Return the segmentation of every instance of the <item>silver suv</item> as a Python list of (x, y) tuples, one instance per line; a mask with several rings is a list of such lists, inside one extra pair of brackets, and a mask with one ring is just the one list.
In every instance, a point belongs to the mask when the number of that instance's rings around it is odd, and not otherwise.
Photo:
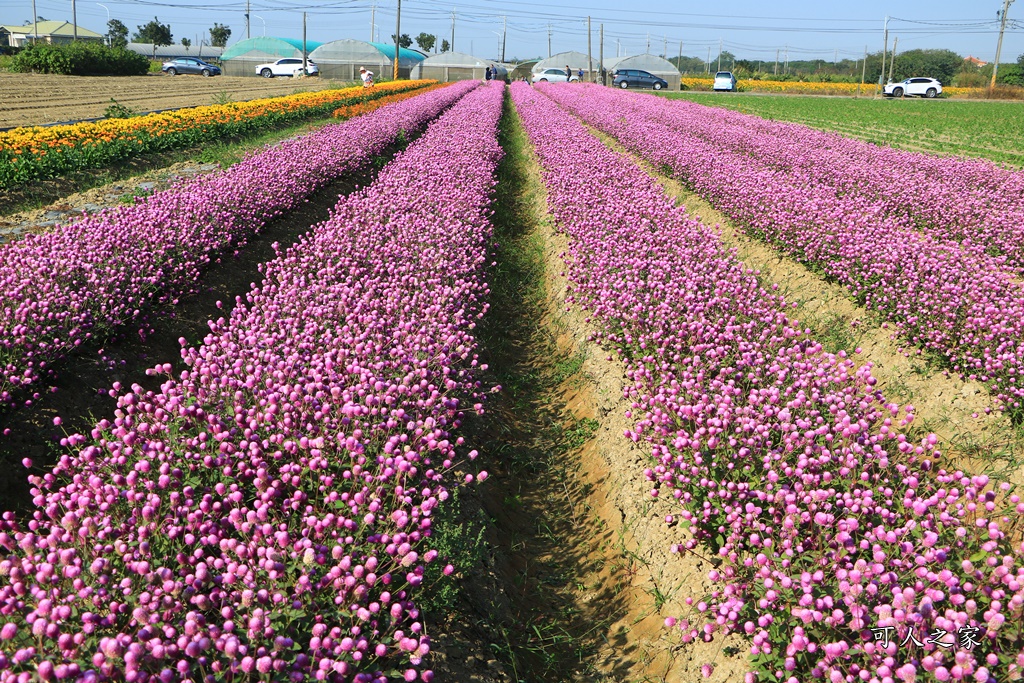
[(735, 91), (737, 86), (737, 80), (731, 71), (718, 71), (715, 76), (713, 86), (713, 91)]

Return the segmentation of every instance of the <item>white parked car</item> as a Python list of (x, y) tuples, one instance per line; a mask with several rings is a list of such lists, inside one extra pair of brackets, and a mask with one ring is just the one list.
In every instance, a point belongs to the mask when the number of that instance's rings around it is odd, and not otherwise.
[[(266, 78), (271, 78), (277, 76), (297, 76), (302, 74), (302, 60), (299, 58), (283, 58), (271, 63), (261, 64), (255, 67), (256, 74)], [(309, 75), (318, 75), (318, 68), (316, 64), (307, 59), (307, 71)]]
[(737, 87), (737, 80), (732, 72), (726, 71), (718, 71), (715, 76), (713, 86), (713, 91), (735, 91)]
[(569, 78), (566, 73), (565, 69), (555, 68), (549, 68), (533, 76), (533, 83), (542, 82), (579, 82), (578, 76), (574, 74)]
[(884, 86), (883, 91), (884, 96), (889, 97), (919, 96), (929, 98), (933, 98), (942, 93), (942, 84), (937, 80), (932, 78), (918, 77), (908, 79), (899, 83), (889, 83)]

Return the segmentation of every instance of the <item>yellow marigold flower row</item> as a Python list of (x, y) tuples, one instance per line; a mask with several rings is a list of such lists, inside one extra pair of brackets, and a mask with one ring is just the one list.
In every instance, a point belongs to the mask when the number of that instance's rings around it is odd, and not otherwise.
[(190, 108), (123, 119), (114, 119), (49, 127), (26, 127), (0, 133), (0, 188), (8, 188), (23, 184), (37, 178), (54, 177), (79, 169), (102, 166), (139, 154), (188, 146), (224, 136), (246, 133), (314, 115), (328, 116), (338, 107), (371, 101), (395, 93), (420, 89), (437, 81), (420, 80), (382, 83), (371, 89), (356, 87), (301, 93), (288, 96)]

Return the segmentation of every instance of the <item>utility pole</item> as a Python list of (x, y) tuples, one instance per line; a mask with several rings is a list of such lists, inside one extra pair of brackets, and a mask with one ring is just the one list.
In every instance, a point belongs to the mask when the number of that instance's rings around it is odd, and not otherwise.
[(892, 82), (894, 64), (897, 50), (898, 36), (894, 36), (894, 42), (889, 64), (888, 82)]
[(602, 85), (606, 85), (605, 70), (603, 65), (604, 61), (603, 51), (604, 45), (604, 41), (603, 22), (599, 26), (599, 75)]
[(592, 41), (591, 18), (589, 15), (587, 18), (587, 47), (588, 51), (587, 56), (588, 60), (587, 73), (587, 82), (593, 82), (592, 71)]
[(773, 75), (776, 76), (778, 75), (778, 66), (780, 53), (780, 49), (777, 49), (776, 53), (776, 57)]
[(374, 42), (375, 15), (376, 2), (373, 2), (371, 9), (371, 23), (370, 21), (371, 31), (370, 42)]
[(650, 52), (650, 34), (648, 31), (647, 36), (647, 38), (645, 54)]
[(33, 23), (33, 30), (32, 43), (35, 44), (37, 40), (37, 36), (38, 30), (37, 26), (38, 22), (37, 23), (36, 5), (35, 0), (32, 1)]
[(250, 0), (246, 0), (245, 24), (246, 28), (246, 38), (249, 39), (250, 37)]
[(857, 96), (859, 97), (861, 93), (861, 90), (864, 84), (866, 76), (866, 63), (868, 55), (868, 47), (866, 44), (865, 49), (864, 58), (862, 66), (862, 77), (861, 82), (858, 87), (858, 91)]
[(77, 13), (76, 15), (76, 1), (72, 0), (73, 32), (73, 40), (76, 41), (78, 40)]
[(393, 80), (398, 81), (399, 75), (400, 37), (401, 39), (400, 25), (401, 0), (397, 0), (396, 24), (395, 41), (395, 54), (393, 68)]
[[(883, 80), (885, 77), (885, 68), (888, 49), (888, 34), (887, 25), (889, 18), (887, 15), (884, 20), (883, 41), (882, 66), (879, 78), (878, 85), (879, 88), (883, 86)], [(877, 95), (877, 88), (876, 93)]]
[(507, 36), (507, 17), (503, 16), (503, 29), (502, 33), (501, 56), (501, 63), (504, 64), (505, 60), (506, 34)]
[(456, 12), (454, 7), (451, 16), (451, 32), (450, 49), (453, 53), (455, 51), (454, 40), (455, 34), (455, 30)]
[(664, 37), (663, 49), (663, 53), (662, 57), (667, 59), (667, 37), (668, 36)]
[(789, 45), (785, 46), (785, 53), (784, 70), (784, 74), (788, 73), (788, 46)]
[(710, 74), (710, 64), (711, 48), (709, 45), (708, 50), (707, 67), (707, 73)]
[(838, 55), (838, 50), (836, 47), (834, 54), (833, 66), (834, 70), (837, 69)]
[(720, 39), (720, 46), (718, 58), (718, 66), (717, 70), (721, 72), (721, 60), (722, 56), (723, 42), (721, 38)]
[(552, 57), (552, 47), (551, 49), (552, 33), (551, 25), (549, 22), (548, 27), (548, 58)]
[(307, 13), (303, 11), (303, 55), (302, 70), (303, 76), (308, 75), (307, 68)]
[(681, 63), (682, 53), (683, 41), (679, 41), (679, 49), (676, 68), (681, 71)]
[(616, 57), (617, 59), (620, 55), (620, 40), (616, 38)]
[(1013, 0), (1005, 0), (1003, 9), (1001, 12), (1001, 23), (999, 35), (997, 43), (997, 47), (990, 85), (990, 91), (995, 88), (999, 63), (1001, 56), (1001, 50), (1004, 32), (1007, 22), (1007, 16), (1009, 7)]

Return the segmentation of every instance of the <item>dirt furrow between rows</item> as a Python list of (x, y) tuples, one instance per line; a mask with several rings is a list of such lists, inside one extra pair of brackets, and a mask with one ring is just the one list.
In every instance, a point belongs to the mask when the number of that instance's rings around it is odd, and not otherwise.
[[(672, 504), (652, 499), (642, 473), (649, 464), (645, 448), (624, 437), (629, 403), (623, 396), (624, 368), (588, 339), (591, 331), (578, 310), (566, 310), (565, 239), (552, 228), (539, 167), (517, 118), (508, 111), (503, 138), (507, 156), (498, 185), (496, 267), (491, 283), (492, 308), (480, 334), (495, 381), (501, 387), (467, 441), (479, 449), (491, 475), (486, 484), (463, 495), (461, 524), (486, 541), (471, 570), (463, 573), (460, 603), (437, 640), (435, 669), (445, 681), (601, 682), (652, 681), (679, 683), (703, 679), (702, 666), (713, 665), (712, 681), (740, 680), (748, 668), (743, 639), (738, 635), (685, 645), (664, 620), (670, 616), (699, 620), (696, 605), (710, 590), (706, 577), (714, 562), (708, 554), (672, 555), (670, 546), (687, 540), (685, 532), (664, 522)], [(499, 657), (487, 665), (476, 652), (482, 639)], [(458, 635), (475, 631), (476, 644)]]
[(824, 278), (807, 267), (751, 237), (710, 204), (679, 181), (660, 172), (649, 163), (632, 154), (609, 135), (589, 129), (611, 149), (630, 155), (676, 199), (691, 215), (719, 231), (725, 243), (736, 250), (738, 258), (770, 287), (775, 283), (788, 302), (795, 304), (793, 315), (831, 352), (847, 351), (859, 365), (870, 363), (879, 387), (888, 400), (914, 406), (917, 417), (912, 429), (922, 433), (934, 432), (941, 439), (941, 448), (954, 466), (992, 475), (1014, 484), (1024, 484), (1024, 431), (996, 409), (987, 388), (980, 382), (964, 380), (941, 368), (917, 349), (904, 345), (888, 328), (867, 310), (851, 301), (845, 288)]

